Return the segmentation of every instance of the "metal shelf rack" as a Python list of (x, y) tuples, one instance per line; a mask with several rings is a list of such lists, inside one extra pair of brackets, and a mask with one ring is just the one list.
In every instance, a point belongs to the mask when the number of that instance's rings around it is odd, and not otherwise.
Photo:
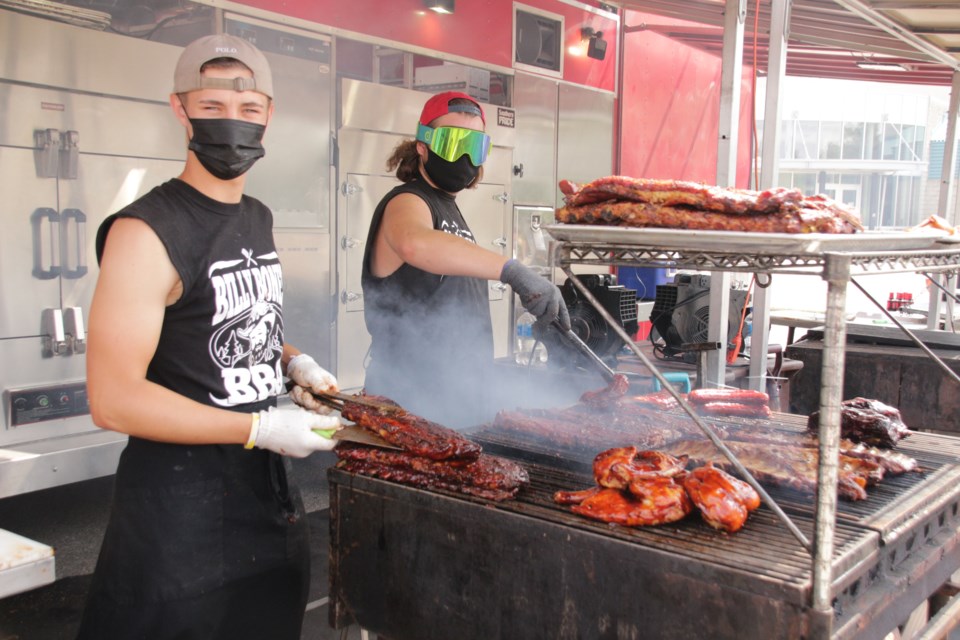
[[(844, 316), (847, 288), (854, 275), (921, 271), (933, 273), (960, 272), (960, 244), (946, 244), (936, 237), (919, 238), (909, 233), (889, 234), (878, 243), (878, 234), (862, 234), (863, 242), (852, 236), (844, 238), (818, 238), (819, 233), (799, 238), (784, 251), (768, 240), (784, 234), (728, 234), (730, 247), (724, 247), (724, 232), (687, 232), (670, 230), (614, 229), (597, 230), (573, 225), (553, 225), (547, 228), (554, 238), (551, 257), (633, 351), (728, 458), (742, 474), (743, 468), (664, 379), (656, 368), (583, 285), (570, 268), (574, 265), (660, 267), (706, 271), (724, 271), (763, 274), (786, 273), (818, 275), (828, 282), (820, 402), (818, 486), (834, 489), (817, 493), (815, 537), (811, 546), (782, 510), (761, 490), (763, 498), (813, 556), (812, 606), (818, 626), (813, 637), (829, 637), (832, 629), (831, 572), (837, 504), (838, 463), (846, 323)], [(754, 314), (754, 322), (763, 326), (767, 319)], [(618, 235), (624, 236), (624, 242), (605, 240)], [(747, 479), (758, 488), (747, 472)], [(829, 250), (831, 244), (841, 250)]]

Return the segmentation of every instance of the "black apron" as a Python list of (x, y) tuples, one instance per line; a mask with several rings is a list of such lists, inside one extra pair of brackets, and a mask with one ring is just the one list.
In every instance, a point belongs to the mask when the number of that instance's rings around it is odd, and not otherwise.
[[(310, 560), (307, 524), (299, 492), (287, 486), (287, 460), (273, 453), (234, 446), (195, 446), (171, 445), (132, 438), (121, 459), (118, 475), (126, 480), (115, 488), (114, 504), (78, 639), (216, 639), (259, 638), (299, 640), (310, 580)], [(169, 479), (178, 473), (185, 476), (177, 482)]]

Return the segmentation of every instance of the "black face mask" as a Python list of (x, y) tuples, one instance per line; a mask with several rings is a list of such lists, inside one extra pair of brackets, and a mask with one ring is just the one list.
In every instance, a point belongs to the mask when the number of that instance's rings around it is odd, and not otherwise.
[(219, 179), (231, 180), (244, 174), (257, 160), (266, 154), (261, 142), (265, 129), (265, 125), (232, 119), (194, 119), (189, 119), (193, 129), (193, 136), (189, 143), (188, 148), (193, 151), (204, 168)]
[(441, 190), (452, 193), (458, 192), (467, 187), (477, 178), (480, 168), (473, 165), (468, 155), (464, 155), (454, 162), (447, 161), (428, 149), (428, 158), (424, 165), (426, 171), (430, 178)]

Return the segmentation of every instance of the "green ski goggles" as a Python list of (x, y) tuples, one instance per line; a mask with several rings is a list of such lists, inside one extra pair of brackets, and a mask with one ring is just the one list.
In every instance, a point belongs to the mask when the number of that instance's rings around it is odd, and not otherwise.
[(422, 124), (418, 124), (416, 140), (423, 142), (437, 155), (450, 162), (454, 162), (464, 155), (468, 155), (472, 164), (478, 167), (484, 163), (492, 147), (490, 136), (481, 131), (457, 127), (444, 126), (432, 128)]

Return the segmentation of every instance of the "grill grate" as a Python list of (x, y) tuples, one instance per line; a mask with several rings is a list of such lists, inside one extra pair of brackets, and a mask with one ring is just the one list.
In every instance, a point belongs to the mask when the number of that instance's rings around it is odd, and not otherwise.
[[(811, 581), (811, 559), (774, 514), (765, 505), (751, 515), (744, 529), (731, 536), (717, 531), (692, 516), (672, 525), (644, 528), (630, 528), (590, 521), (553, 502), (552, 495), (556, 490), (575, 490), (592, 486), (592, 453), (564, 448), (529, 435), (481, 428), (470, 435), (489, 452), (522, 461), (531, 473), (531, 484), (515, 501), (502, 504), (502, 508), (656, 548), (683, 553), (734, 572), (763, 576), (806, 589)], [(916, 458), (923, 471), (888, 477), (868, 490), (868, 499), (857, 502), (838, 500), (833, 567), (835, 604), (839, 612), (883, 577), (885, 571), (894, 569), (943, 531), (955, 529), (960, 523), (960, 439), (917, 431), (898, 445), (898, 451)], [(812, 537), (816, 511), (815, 497), (780, 487), (768, 487), (769, 494), (807, 536)], [(778, 414), (775, 425), (789, 431), (806, 430), (806, 417)], [(731, 427), (748, 427), (751, 421), (733, 418), (711, 421)], [(620, 442), (609, 446), (623, 446), (630, 443)]]

